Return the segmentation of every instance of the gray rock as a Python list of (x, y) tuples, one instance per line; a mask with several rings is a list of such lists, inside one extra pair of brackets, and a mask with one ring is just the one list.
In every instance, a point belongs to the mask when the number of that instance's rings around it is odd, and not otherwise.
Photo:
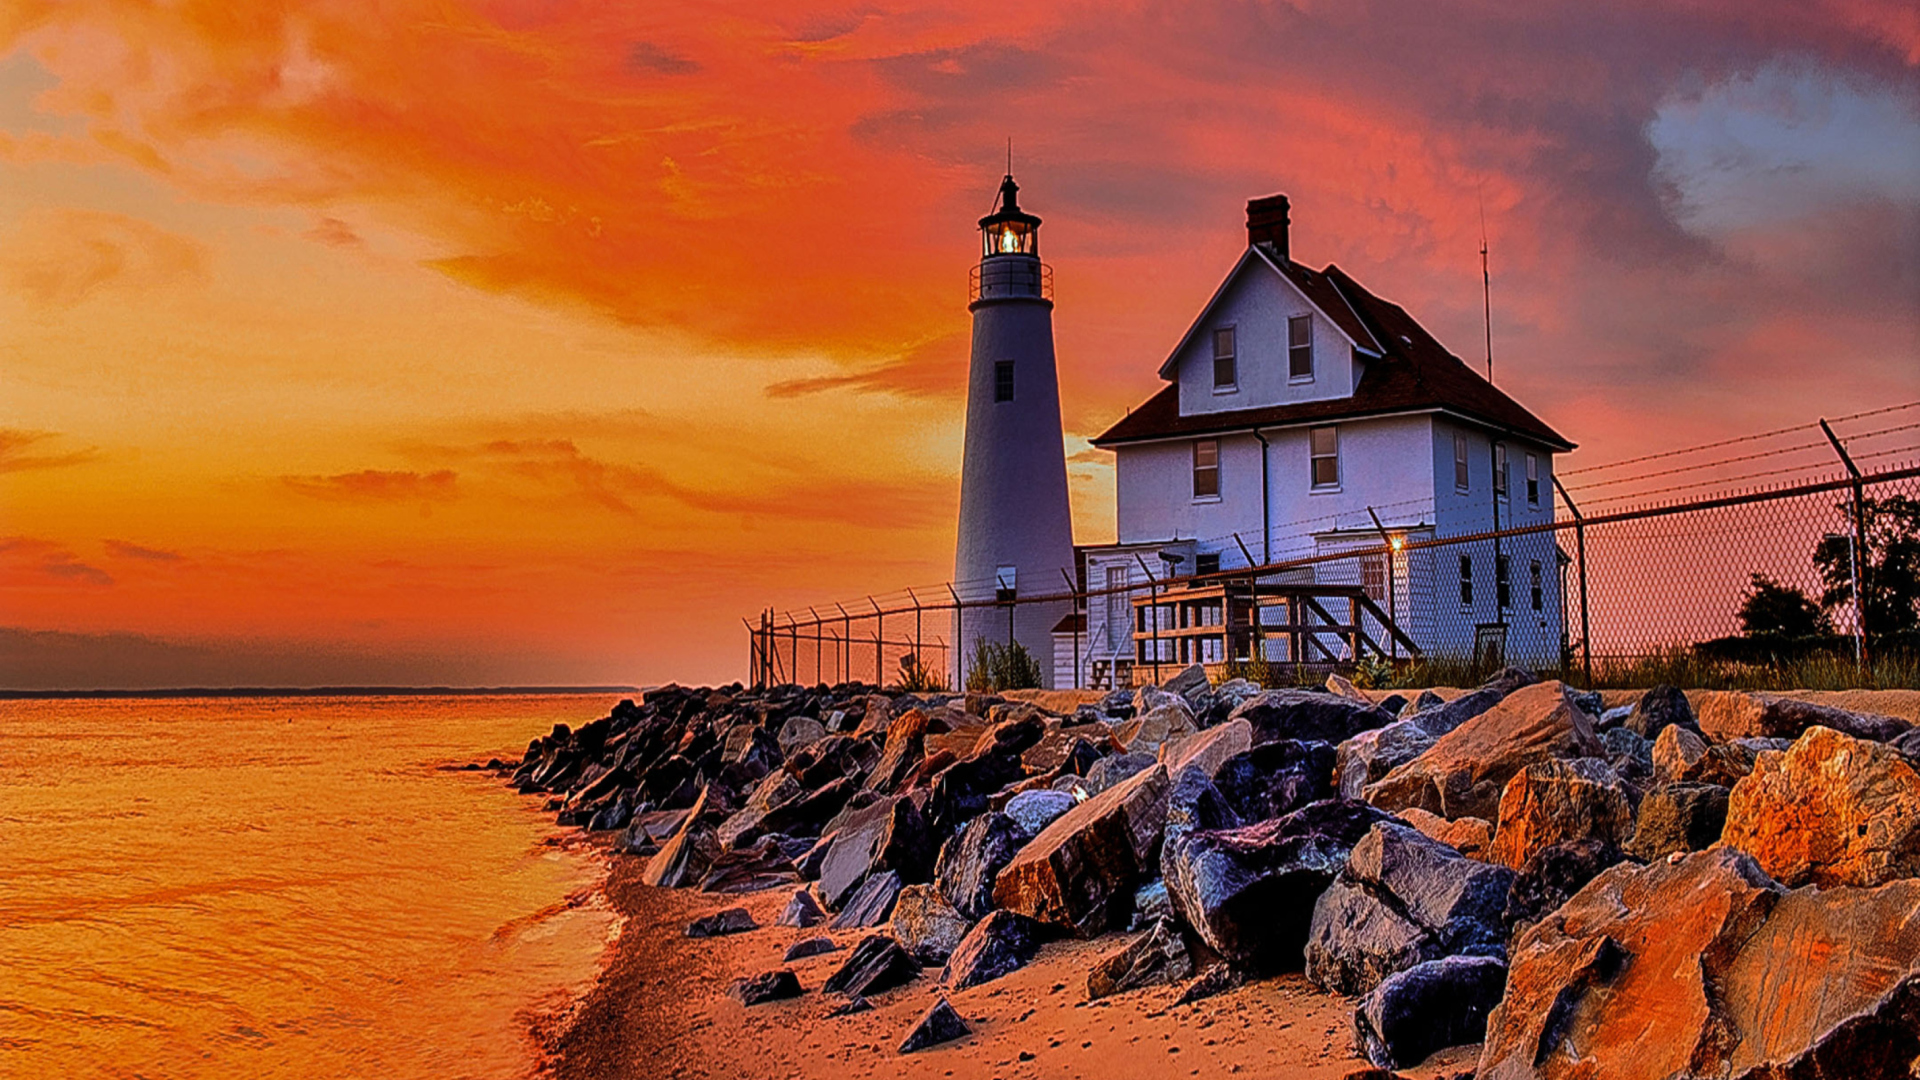
[(848, 899), (842, 909), (829, 924), (829, 928), (835, 930), (876, 927), (887, 922), (903, 887), (899, 875), (889, 870), (868, 876)]
[(1334, 993), (1353, 995), (1367, 992), (1387, 976), (1423, 962), (1454, 954), (1503, 955), (1506, 930), (1502, 915), (1514, 876), (1507, 868), (1463, 857), (1452, 848), (1402, 823), (1378, 823), (1354, 848), (1346, 868), (1315, 904), (1305, 954), (1308, 980)]
[(788, 719), (781, 727), (777, 739), (777, 743), (784, 756), (790, 756), (799, 750), (811, 745), (826, 736), (828, 730), (817, 719), (805, 716), (795, 716)]
[(1695, 715), (1684, 693), (1672, 686), (1661, 684), (1647, 691), (1634, 706), (1624, 723), (1625, 728), (1650, 741), (1657, 737), (1661, 729), (1675, 724), (1698, 733), (1699, 728)]
[(976, 923), (950, 955), (940, 981), (952, 989), (963, 989), (999, 978), (1027, 965), (1037, 953), (1045, 935), (1043, 925), (1027, 917), (998, 909)]
[(1161, 688), (1165, 693), (1174, 694), (1189, 698), (1196, 693), (1203, 693), (1211, 691), (1211, 685), (1203, 665), (1193, 664), (1168, 680)]
[(942, 846), (934, 873), (935, 884), (951, 905), (969, 920), (977, 920), (992, 910), (994, 881), (1028, 838), (1012, 819), (1001, 813), (985, 813), (971, 820)]
[(840, 967), (822, 986), (822, 992), (855, 996), (865, 996), (903, 985), (919, 975), (921, 965), (891, 937), (885, 934), (873, 934), (861, 940)]
[(894, 871), (902, 882), (927, 881), (935, 858), (926, 823), (914, 801), (903, 797), (883, 799), (846, 817), (821, 865), (819, 884), (821, 895), (829, 908), (840, 908), (854, 892), (870, 875)]
[(1394, 768), (1417, 757), (1431, 747), (1437, 738), (1415, 720), (1398, 720), (1383, 727), (1363, 732), (1336, 747), (1335, 766), (1338, 778), (1338, 792), (1341, 797), (1356, 800), (1362, 798), (1366, 785), (1383, 778)]
[(1229, 719), (1246, 719), (1253, 726), (1255, 745), (1282, 739), (1312, 740), (1336, 745), (1364, 731), (1384, 726), (1394, 718), (1377, 708), (1324, 692), (1304, 690), (1275, 690), (1263, 692), (1245, 701), (1232, 712)]
[(970, 1034), (970, 1028), (952, 1007), (945, 998), (941, 996), (921, 1017), (909, 1031), (899, 1048), (899, 1053), (903, 1055), (962, 1038)]
[(776, 924), (784, 927), (807, 928), (819, 924), (827, 916), (809, 891), (797, 890), (784, 909)]
[(1168, 793), (1166, 817), (1162, 845), (1163, 852), (1180, 838), (1195, 830), (1214, 830), (1236, 828), (1245, 823), (1198, 765), (1189, 765), (1179, 770)]
[(1315, 901), (1345, 865), (1352, 847), (1388, 815), (1368, 805), (1329, 799), (1278, 818), (1237, 829), (1188, 832), (1161, 858), (1169, 895), (1181, 917), (1211, 949), (1232, 962), (1260, 969), (1296, 967), (1301, 961)]
[(1603, 840), (1589, 838), (1562, 842), (1540, 849), (1529, 856), (1518, 875), (1513, 879), (1503, 917), (1516, 935), (1524, 928), (1558, 908), (1600, 873), (1626, 859), (1625, 854), (1612, 844)]
[(783, 957), (783, 962), (791, 962), (837, 951), (839, 947), (831, 937), (816, 937), (801, 940), (790, 946)]
[(747, 932), (759, 929), (758, 925), (746, 908), (728, 908), (696, 919), (684, 930), (687, 938), (707, 938)]
[(1003, 811), (1027, 836), (1036, 836), (1055, 820), (1076, 805), (1077, 801), (1071, 794), (1050, 790), (1036, 789), (1021, 792), (1008, 801)]
[(923, 884), (902, 888), (894, 906), (891, 923), (891, 932), (900, 945), (924, 965), (931, 966), (944, 964), (970, 928), (971, 921), (957, 911), (934, 886)]
[(1604, 709), (1596, 714), (1596, 730), (1609, 730), (1621, 726), (1632, 713), (1634, 709), (1634, 705), (1629, 704)]
[(1153, 753), (1130, 753), (1108, 756), (1095, 763), (1085, 776), (1084, 786), (1089, 796), (1096, 795), (1142, 771), (1154, 765), (1157, 759)]
[(1135, 891), (1133, 902), (1133, 914), (1127, 927), (1131, 932), (1144, 929), (1157, 919), (1178, 919), (1167, 892), (1164, 881), (1156, 879)]
[(730, 989), (729, 995), (743, 1005), (749, 1007), (766, 1003), (800, 996), (803, 991), (793, 971), (789, 969), (779, 969), (737, 980)]
[(1097, 959), (1088, 976), (1088, 999), (1093, 1000), (1143, 987), (1184, 980), (1194, 972), (1192, 958), (1178, 930), (1170, 920), (1161, 919), (1154, 922), (1148, 929), (1117, 949)]
[(1213, 774), (1213, 784), (1242, 821), (1253, 822), (1281, 816), (1334, 795), (1332, 779), (1336, 758), (1335, 748), (1326, 742), (1280, 739), (1260, 744), (1226, 759)]
[(1703, 850), (1718, 842), (1726, 823), (1730, 794), (1727, 788), (1711, 784), (1682, 782), (1658, 786), (1647, 792), (1638, 808), (1635, 831), (1626, 851), (1639, 860), (1650, 861), (1673, 853)]
[(1490, 1012), (1503, 1000), (1508, 967), (1501, 958), (1452, 956), (1420, 964), (1388, 977), (1365, 996), (1355, 1011), (1355, 1041), (1369, 1061), (1385, 1070), (1414, 1067), (1436, 1051), (1453, 1046), (1476, 1043), (1484, 1037)]

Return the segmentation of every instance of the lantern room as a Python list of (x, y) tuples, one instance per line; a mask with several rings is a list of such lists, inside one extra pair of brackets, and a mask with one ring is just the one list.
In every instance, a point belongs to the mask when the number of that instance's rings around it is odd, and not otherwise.
[(982, 258), (1005, 255), (1038, 256), (1037, 232), (1042, 219), (1020, 210), (1017, 200), (1018, 186), (1009, 173), (1001, 185), (996, 211), (980, 220), (983, 243)]

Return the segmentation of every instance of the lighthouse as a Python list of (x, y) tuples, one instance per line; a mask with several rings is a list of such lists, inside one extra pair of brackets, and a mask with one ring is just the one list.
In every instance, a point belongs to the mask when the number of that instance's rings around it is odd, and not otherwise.
[(969, 308), (973, 319), (961, 495), (955, 563), (955, 589), (965, 606), (956, 613), (952, 672), (956, 686), (964, 686), (980, 641), (1020, 643), (1037, 663), (1045, 686), (1054, 684), (1052, 630), (1072, 609), (1071, 602), (1015, 603), (1024, 598), (1065, 593), (1073, 582), (1074, 556), (1052, 325), (1051, 268), (1040, 262), (1038, 236), (1041, 219), (1020, 209), (1017, 185), (1010, 173), (1003, 180), (994, 212), (979, 220), (982, 258), (972, 273)]

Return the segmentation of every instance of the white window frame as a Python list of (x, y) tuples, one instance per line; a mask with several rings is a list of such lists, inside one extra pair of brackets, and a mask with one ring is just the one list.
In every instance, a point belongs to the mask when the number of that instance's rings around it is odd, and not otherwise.
[[(1219, 439), (1195, 439), (1191, 445), (1191, 454), (1193, 490), (1192, 498), (1195, 503), (1216, 502), (1221, 500)], [(1200, 480), (1202, 472), (1211, 472), (1213, 490), (1209, 493), (1201, 493), (1200, 488)], [(1210, 467), (1201, 466), (1202, 447), (1211, 447), (1212, 463)]]
[(1462, 432), (1456, 432), (1453, 437), (1454, 447), (1455, 492), (1464, 494), (1470, 492), (1470, 451), (1466, 434)]
[(1527, 492), (1527, 501), (1530, 506), (1536, 507), (1540, 506), (1540, 481), (1537, 455), (1528, 452), (1525, 456)]
[(1496, 498), (1503, 501), (1510, 501), (1510, 469), (1506, 445), (1496, 441), (1493, 445), (1494, 456), (1493, 465), (1493, 485)]
[[(1289, 384), (1304, 384), (1313, 382), (1315, 374), (1315, 361), (1313, 345), (1313, 317), (1309, 314), (1289, 317), (1287, 321), (1287, 340), (1288, 380)], [(1293, 369), (1293, 356), (1296, 348), (1305, 348), (1307, 360), (1307, 369), (1305, 374), (1296, 374)], [(1297, 346), (1292, 342), (1294, 325), (1303, 325), (1306, 329), (1306, 341), (1304, 346)]]
[[(1337, 492), (1341, 490), (1341, 470), (1338, 425), (1320, 426), (1308, 429), (1309, 469), (1309, 492)], [(1321, 483), (1318, 478), (1317, 462), (1329, 459), (1333, 461), (1334, 480), (1329, 483)], [(1316, 437), (1322, 431), (1331, 433), (1333, 440), (1333, 449), (1330, 454), (1320, 453), (1314, 445)]]
[[(1230, 394), (1238, 391), (1237, 324), (1230, 324), (1215, 329), (1212, 336), (1213, 348), (1213, 365), (1212, 370), (1213, 394)], [(1224, 384), (1219, 380), (1220, 364), (1223, 359), (1231, 366), (1233, 378)], [(1229, 348), (1223, 356), (1220, 349), (1220, 339), (1223, 334), (1227, 336)]]

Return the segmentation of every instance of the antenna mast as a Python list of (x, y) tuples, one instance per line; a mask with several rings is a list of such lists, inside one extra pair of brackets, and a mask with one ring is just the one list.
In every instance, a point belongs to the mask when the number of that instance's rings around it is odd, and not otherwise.
[(1484, 198), (1483, 193), (1480, 200), (1480, 215), (1482, 230), (1482, 245), (1480, 249), (1483, 274), (1483, 303), (1485, 330), (1487, 379), (1490, 385), (1493, 381), (1493, 360), (1491, 346), (1490, 279), (1488, 256), (1489, 249), (1487, 239), (1484, 209)]

